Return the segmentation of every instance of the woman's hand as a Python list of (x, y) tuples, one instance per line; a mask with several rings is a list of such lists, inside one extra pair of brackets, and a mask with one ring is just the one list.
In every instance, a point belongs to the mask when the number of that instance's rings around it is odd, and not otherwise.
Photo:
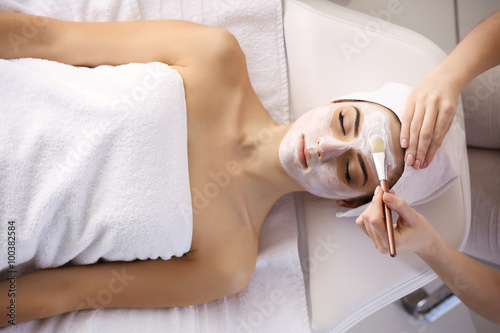
[(398, 252), (405, 252), (412, 251), (419, 255), (431, 255), (435, 248), (443, 240), (440, 236), (432, 227), (428, 220), (412, 208), (402, 199), (394, 195), (394, 190), (389, 193), (384, 193), (378, 186), (371, 203), (365, 211), (356, 219), (356, 223), (372, 240), (374, 245), (380, 252), (384, 254), (388, 252), (388, 243), (384, 219), (382, 200), (392, 210), (396, 211), (399, 215), (397, 226), (394, 230), (395, 245)]
[(441, 145), (447, 133), (450, 128), (455, 115), (458, 99), (461, 89), (453, 80), (447, 78), (447, 73), (442, 70), (438, 67), (423, 81), (413, 89), (408, 98), (402, 120), (401, 133), (401, 147), (406, 148), (405, 163), (414, 167), (414, 169), (425, 168), (431, 163), (437, 150)]
[(394, 231), (396, 248), (398, 252), (413, 251), (432, 269), (436, 272), (442, 281), (470, 308), (477, 313), (492, 321), (500, 324), (500, 271), (483, 264), (460, 252), (445, 242), (437, 232), (433, 229), (428, 220), (413, 209), (402, 199), (397, 197), (393, 193), (384, 193), (378, 186), (371, 203), (362, 215), (356, 219), (356, 224), (367, 234), (372, 238), (375, 247), (382, 253), (388, 253), (388, 245), (383, 216), (382, 201), (399, 214), (397, 225)]

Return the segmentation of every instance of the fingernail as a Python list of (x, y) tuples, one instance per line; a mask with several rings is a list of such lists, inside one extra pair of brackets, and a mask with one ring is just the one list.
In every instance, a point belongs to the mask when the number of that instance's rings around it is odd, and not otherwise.
[(407, 148), (407, 139), (405, 138), (404, 137), (401, 141), (401, 147), (403, 148)]
[(406, 158), (406, 164), (408, 165), (412, 165), (414, 162), (414, 156), (412, 154), (408, 154)]
[(416, 160), (414, 164), (413, 165), (414, 169), (419, 169), (419, 168), (421, 164), (419, 160)]
[(427, 160), (424, 160), (422, 167), (423, 169), (427, 168), (428, 164)]
[(395, 197), (393, 194), (389, 193), (385, 193), (384, 196), (384, 201), (389, 202), (393, 202)]
[(376, 196), (380, 191), (381, 190), (380, 186), (377, 186), (374, 193)]

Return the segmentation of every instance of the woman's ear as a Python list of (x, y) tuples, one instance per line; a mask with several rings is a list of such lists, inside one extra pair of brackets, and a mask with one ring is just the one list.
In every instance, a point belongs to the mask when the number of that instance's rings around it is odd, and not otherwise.
[(366, 200), (363, 198), (355, 198), (357, 199), (341, 200), (337, 199), (333, 199), (331, 200), (333, 203), (334, 204), (341, 207), (350, 208), (356, 208), (366, 203)]

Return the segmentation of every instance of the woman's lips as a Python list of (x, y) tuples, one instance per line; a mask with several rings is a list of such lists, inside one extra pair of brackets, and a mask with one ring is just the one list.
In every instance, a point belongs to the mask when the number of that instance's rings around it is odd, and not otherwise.
[(305, 149), (305, 140), (304, 135), (302, 135), (299, 141), (297, 149), (297, 153), (299, 162), (303, 167), (304, 169), (309, 167), (308, 166), (307, 157), (307, 153)]

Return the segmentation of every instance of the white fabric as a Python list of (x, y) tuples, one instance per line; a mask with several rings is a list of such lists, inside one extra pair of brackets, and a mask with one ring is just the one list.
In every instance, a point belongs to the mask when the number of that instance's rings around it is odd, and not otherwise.
[[(98, 331), (121, 332), (279, 332), (310, 332), (304, 286), (297, 248), (297, 223), (293, 196), (286, 196), (277, 203), (264, 223), (259, 242), (259, 253), (256, 269), (247, 288), (239, 294), (201, 305), (169, 309), (112, 309), (75, 312), (46, 319), (26, 323), (4, 329), (5, 332), (93, 332)], [(283, 123), (288, 122), (288, 91), (285, 55), (283, 41), (281, 2), (277, 0), (255, 1), (207, 1), (170, 0), (166, 1), (116, 1), (88, 0), (64, 2), (58, 1), (28, 2), (0, 0), (0, 9), (44, 15), (61, 19), (90, 21), (95, 20), (108, 20), (113, 21), (143, 19), (183, 19), (229, 29), (237, 38), (246, 54), (251, 82), (262, 102), (274, 119)]]
[[(3, 190), (0, 194), (0, 218), (4, 221), (16, 221), (16, 265), (19, 272), (24, 272), (25, 265), (29, 265), (29, 270), (61, 266), (71, 261), (76, 264), (96, 263), (101, 258), (105, 260), (168, 259), (173, 256), (180, 256), (190, 250), (192, 235), (192, 216), (187, 154), (186, 106), (182, 79), (176, 71), (162, 63), (132, 64), (117, 67), (103, 66), (94, 69), (75, 67), (41, 59), (19, 59), (9, 61), (1, 59), (0, 102), (2, 109), (0, 119), (3, 129), (0, 133), (0, 180)], [(7, 251), (0, 251), (1, 271), (7, 266)], [(0, 230), (5, 235), (7, 224), (2, 222)]]
[[(403, 174), (393, 187), (397, 195), (403, 198), (412, 206), (421, 204), (431, 201), (446, 191), (457, 178), (460, 174), (460, 161), (462, 157), (463, 147), (461, 144), (465, 139), (465, 132), (455, 119), (441, 146), (436, 153), (432, 162), (427, 168), (415, 170), (413, 167), (405, 165)], [(408, 96), (411, 91), (411, 87), (402, 84), (394, 83), (388, 83), (378, 90), (369, 92), (361, 92), (349, 94), (335, 99), (334, 101), (353, 100), (361, 100), (374, 102), (385, 106), (395, 112), (397, 116), (401, 119), (404, 112), (406, 101)], [(359, 207), (342, 213), (338, 213), (337, 216), (342, 217), (347, 217), (358, 216), (366, 209), (368, 203)]]

